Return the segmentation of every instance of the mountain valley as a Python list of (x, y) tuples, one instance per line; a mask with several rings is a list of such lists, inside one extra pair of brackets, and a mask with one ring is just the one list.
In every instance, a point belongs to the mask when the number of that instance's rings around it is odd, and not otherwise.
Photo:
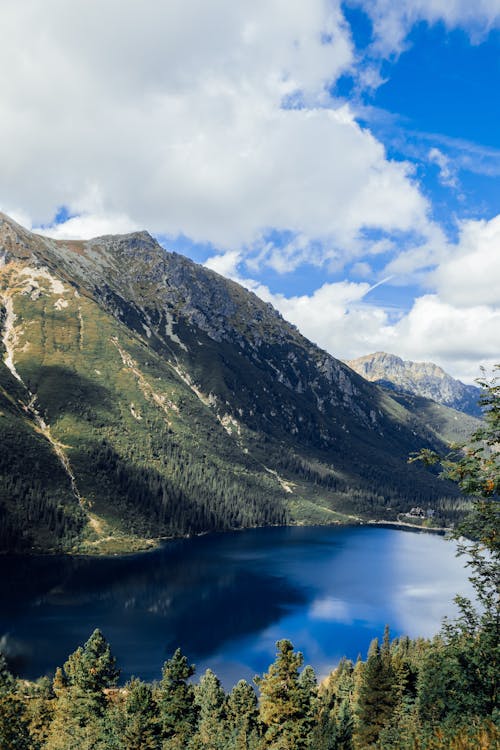
[(93, 553), (128, 551), (153, 545), (160, 538), (247, 527), (291, 523), (339, 523), (394, 519), (416, 505), (433, 508), (436, 525), (453, 523), (466, 501), (431, 471), (407, 461), (409, 454), (425, 446), (443, 450), (447, 441), (463, 434), (461, 418), (439, 418), (428, 404), (392, 396), (304, 338), (297, 329), (251, 292), (182, 256), (165, 250), (146, 232), (81, 241), (52, 240), (29, 232), (0, 214), (0, 315), (2, 355), (0, 366), (0, 548), (4, 550), (59, 550)]

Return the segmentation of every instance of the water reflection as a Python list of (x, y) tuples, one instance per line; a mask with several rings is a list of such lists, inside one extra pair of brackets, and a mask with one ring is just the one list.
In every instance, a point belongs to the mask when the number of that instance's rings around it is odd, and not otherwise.
[(395, 634), (430, 635), (438, 630), (442, 616), (451, 612), (454, 593), (469, 593), (462, 561), (455, 559), (453, 545), (439, 537), (380, 528), (291, 528), (257, 530), (172, 542), (154, 553), (107, 559), (3, 557), (0, 561), (0, 635), (15, 656), (20, 673), (31, 678), (52, 670), (98, 626), (110, 641), (126, 678), (133, 674), (150, 679), (159, 677), (163, 662), (178, 645), (202, 669), (211, 666), (227, 683), (263, 671), (273, 658), (275, 640), (288, 636), (319, 671), (326, 671), (344, 654), (353, 658), (365, 652), (371, 638), (381, 633), (387, 621)]

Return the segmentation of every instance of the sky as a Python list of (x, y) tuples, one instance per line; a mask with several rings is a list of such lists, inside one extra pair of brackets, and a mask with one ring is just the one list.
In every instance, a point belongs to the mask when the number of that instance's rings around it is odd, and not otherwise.
[(227, 0), (0, 0), (2, 35), (0, 50), (0, 208), (28, 228), (63, 239), (148, 229), (165, 248), (182, 253), (239, 282), (279, 309), (302, 333), (338, 358), (349, 359), (382, 350), (416, 361), (432, 361), (467, 383), (500, 360), (500, 0)]

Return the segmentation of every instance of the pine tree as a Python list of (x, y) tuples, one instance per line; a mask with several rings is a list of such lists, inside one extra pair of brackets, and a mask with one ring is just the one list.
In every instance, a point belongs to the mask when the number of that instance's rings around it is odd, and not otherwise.
[(178, 648), (170, 659), (165, 662), (162, 672), (162, 678), (155, 696), (159, 707), (159, 716), (164, 748), (174, 750), (185, 747), (187, 742), (194, 732), (196, 721), (196, 708), (194, 704), (194, 687), (187, 682), (195, 673), (195, 667), (189, 664), (187, 659)]
[(4, 655), (0, 652), (0, 748), (7, 750), (29, 750), (31, 746), (27, 718), (26, 720), (24, 702), (18, 694), (16, 681), (10, 672)]
[(395, 705), (394, 678), (390, 663), (390, 657), (386, 643), (380, 648), (378, 639), (374, 639), (370, 646), (366, 663), (361, 677), (355, 710), (356, 719), (355, 746), (363, 749), (372, 747), (376, 744), (382, 729), (390, 723)]
[(308, 747), (310, 737), (309, 733), (310, 725), (308, 700), (304, 693), (304, 686), (299, 683), (299, 669), (303, 661), (301, 652), (294, 652), (291, 642), (287, 640), (281, 640), (276, 643), (278, 651), (276, 659), (267, 672), (260, 678), (256, 678), (256, 682), (260, 689), (260, 717), (265, 727), (265, 736), (266, 747), (275, 750), (301, 750)]
[(198, 709), (198, 722), (196, 731), (189, 746), (194, 750), (225, 750), (228, 737), (228, 729), (226, 719), (226, 697), (219, 680), (211, 670), (207, 669), (195, 689), (195, 704)]
[(123, 709), (124, 721), (121, 743), (124, 750), (158, 750), (160, 746), (160, 727), (158, 713), (158, 708), (154, 700), (151, 686), (137, 679), (132, 679), (125, 688), (127, 695)]
[(56, 671), (53, 684), (53, 688), (57, 698), (54, 710), (54, 716), (50, 729), (46, 750), (96, 750), (103, 746), (103, 734), (105, 730), (105, 716), (107, 705), (106, 689), (115, 684), (119, 675), (114, 658), (111, 653), (109, 645), (99, 630), (95, 630), (83, 647), (79, 647), (68, 659), (63, 668)]
[(257, 697), (253, 688), (244, 680), (240, 680), (234, 687), (228, 697), (227, 704), (227, 715), (229, 735), (228, 749), (233, 750), (253, 750), (257, 747), (259, 739), (259, 726)]

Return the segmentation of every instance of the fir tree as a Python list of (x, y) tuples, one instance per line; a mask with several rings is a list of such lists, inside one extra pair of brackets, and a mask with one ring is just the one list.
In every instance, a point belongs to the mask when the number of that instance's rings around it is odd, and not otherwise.
[(261, 678), (256, 678), (256, 682), (260, 689), (260, 717), (265, 727), (265, 738), (266, 746), (273, 750), (301, 750), (308, 747), (310, 723), (309, 709), (310, 703), (304, 692), (304, 686), (299, 683), (299, 669), (303, 661), (301, 652), (294, 652), (291, 642), (287, 640), (282, 640), (277, 642), (278, 653), (275, 661)]
[(207, 669), (195, 689), (195, 704), (198, 709), (198, 720), (197, 729), (190, 743), (191, 750), (225, 750), (228, 735), (226, 717), (226, 697), (219, 680), (211, 670)]
[(363, 749), (375, 746), (382, 729), (389, 724), (395, 707), (394, 680), (387, 649), (385, 642), (381, 651), (378, 639), (374, 639), (370, 646), (366, 663), (361, 677), (355, 710), (356, 718), (355, 744), (357, 748)]
[(25, 716), (25, 706), (17, 691), (16, 681), (10, 672), (4, 655), (0, 651), (0, 748), (7, 750), (30, 750), (31, 745), (29, 735), (28, 722)]
[(123, 711), (124, 715), (124, 724), (122, 734), (122, 744), (123, 750), (157, 750), (160, 746), (160, 728), (158, 714), (158, 708), (153, 697), (151, 686), (137, 679), (132, 679), (125, 688), (127, 695)]
[(229, 750), (253, 750), (257, 747), (259, 739), (259, 726), (257, 697), (253, 688), (245, 680), (240, 680), (234, 687), (228, 697), (227, 704), (227, 715), (229, 734)]
[(196, 724), (196, 708), (194, 704), (194, 687), (187, 682), (195, 673), (195, 667), (189, 664), (187, 659), (178, 648), (171, 658), (165, 662), (162, 672), (162, 678), (156, 696), (159, 709), (159, 716), (164, 748), (169, 749), (184, 748), (187, 742), (192, 735)]

